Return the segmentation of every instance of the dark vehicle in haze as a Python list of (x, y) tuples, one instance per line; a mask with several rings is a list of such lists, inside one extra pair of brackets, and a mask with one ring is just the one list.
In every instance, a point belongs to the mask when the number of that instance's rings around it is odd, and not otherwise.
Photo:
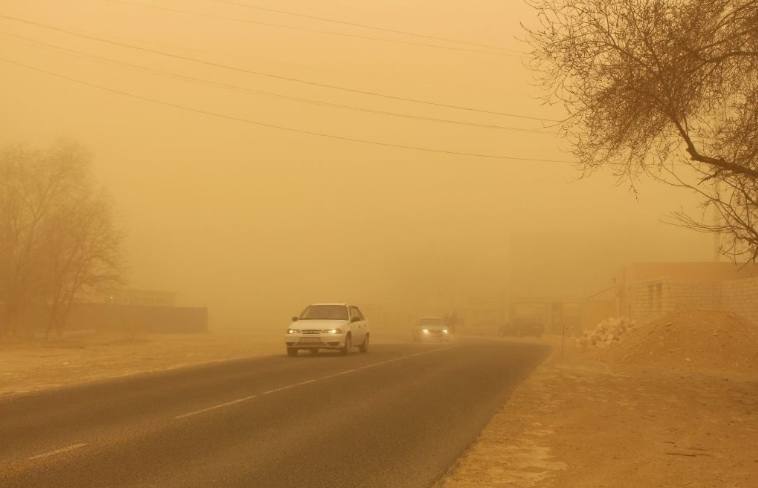
[(525, 317), (517, 317), (500, 326), (498, 333), (500, 336), (507, 337), (541, 337), (544, 332), (544, 325), (537, 320)]
[(412, 334), (412, 338), (414, 342), (446, 342), (451, 340), (453, 335), (453, 331), (448, 321), (441, 317), (426, 317), (419, 320), (418, 324), (414, 328)]

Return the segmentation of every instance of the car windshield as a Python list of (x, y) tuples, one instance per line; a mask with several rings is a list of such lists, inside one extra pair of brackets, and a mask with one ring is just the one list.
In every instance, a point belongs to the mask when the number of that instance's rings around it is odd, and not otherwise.
[(443, 319), (439, 318), (424, 318), (419, 321), (419, 326), (426, 327), (441, 327), (445, 326)]
[(348, 320), (348, 314), (347, 307), (340, 305), (310, 305), (304, 310), (300, 316), (300, 320)]

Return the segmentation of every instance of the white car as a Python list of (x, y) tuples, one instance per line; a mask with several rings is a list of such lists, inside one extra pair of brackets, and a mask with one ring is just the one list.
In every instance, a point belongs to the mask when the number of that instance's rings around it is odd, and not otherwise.
[(370, 336), (368, 323), (358, 307), (346, 304), (325, 303), (308, 305), (298, 317), (293, 317), (285, 338), (287, 354), (291, 356), (296, 356), (299, 350), (308, 350), (315, 355), (321, 349), (339, 350), (343, 355), (348, 354), (353, 347), (358, 347), (363, 354), (368, 351)]

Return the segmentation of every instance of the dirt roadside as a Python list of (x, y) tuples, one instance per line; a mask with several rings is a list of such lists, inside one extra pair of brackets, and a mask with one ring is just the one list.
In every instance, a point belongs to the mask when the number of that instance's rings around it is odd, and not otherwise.
[(444, 488), (501, 487), (622, 488), (682, 488), (745, 488), (758, 486), (758, 377), (712, 375), (665, 370), (618, 368), (605, 363), (587, 359), (576, 350), (569, 347), (565, 359), (557, 352), (520, 386), (440, 484)]
[(73, 338), (47, 343), (43, 342), (24, 342), (0, 344), (0, 398), (16, 394), (141, 373), (158, 371), (211, 362), (284, 353), (284, 348), (281, 337), (238, 333), (209, 333), (205, 334), (169, 335), (156, 335), (135, 339), (96, 336)]

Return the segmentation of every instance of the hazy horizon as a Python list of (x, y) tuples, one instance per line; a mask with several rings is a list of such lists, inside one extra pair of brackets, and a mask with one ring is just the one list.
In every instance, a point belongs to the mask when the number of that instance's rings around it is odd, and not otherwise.
[[(368, 145), (248, 125), (140, 101), (0, 62), (5, 89), (0, 94), (0, 144), (27, 142), (44, 147), (60, 137), (75, 140), (93, 152), (96, 176), (112, 195), (128, 236), (125, 247), (130, 287), (176, 291), (182, 304), (209, 306), (213, 327), (276, 327), (311, 301), (337, 301), (447, 309), (462, 301), (497, 300), (515, 288), (508, 269), (516, 261), (533, 269), (536, 282), (545, 276), (545, 293), (587, 295), (608, 284), (616, 267), (631, 261), (712, 260), (712, 237), (661, 223), (668, 213), (681, 209), (696, 211), (694, 196), (648, 179), (638, 181), (636, 195), (606, 171), (584, 179), (574, 166), (555, 162), (494, 160)], [(430, 1), (341, 2), (323, 6), (297, 0), (286, 2), (287, 10), (472, 42), (460, 51), (419, 46), (444, 42), (283, 15), (204, 0), (152, 2), (158, 6), (208, 14), (179, 14), (134, 3), (99, 0), (26, 2), (0, 1), (0, 13), (86, 34), (259, 71), (358, 89), (551, 119), (563, 116), (559, 107), (544, 107), (524, 58), (512, 53), (526, 50), (520, 23), (533, 23), (532, 11), (522, 3), (481, 0), (466, 3)], [(245, 74), (100, 43), (0, 18), (0, 57), (107, 87), (198, 109), (309, 131), (397, 144), (548, 160), (572, 160), (568, 143), (554, 134), (537, 134), (408, 119), (308, 104), (167, 77), (49, 49), (8, 34), (170, 73), (358, 107), (526, 129), (542, 129), (542, 122), (395, 101)], [(217, 16), (309, 29), (294, 30), (221, 19)], [(380, 37), (391, 41), (339, 36), (333, 33)], [(509, 51), (488, 50), (472, 44), (497, 45)], [(522, 243), (520, 253), (512, 253), (512, 242)], [(286, 8), (275, 1), (265, 5)]]

